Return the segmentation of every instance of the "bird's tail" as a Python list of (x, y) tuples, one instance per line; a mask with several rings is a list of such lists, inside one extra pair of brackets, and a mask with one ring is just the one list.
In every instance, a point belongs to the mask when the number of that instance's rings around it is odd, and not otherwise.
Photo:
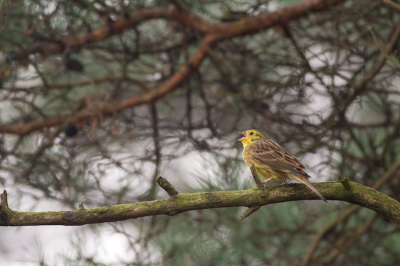
[(307, 178), (299, 176), (293, 176), (295, 180), (296, 180), (306, 185), (321, 198), (324, 202), (328, 203), (327, 201), (322, 195), (310, 182)]

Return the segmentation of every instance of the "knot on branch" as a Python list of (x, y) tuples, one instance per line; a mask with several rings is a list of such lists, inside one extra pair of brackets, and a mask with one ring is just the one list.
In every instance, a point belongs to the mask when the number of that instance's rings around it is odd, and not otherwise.
[(178, 191), (165, 179), (160, 176), (158, 177), (157, 177), (156, 181), (159, 186), (168, 193), (169, 196), (171, 197), (175, 196), (179, 194)]
[(78, 209), (81, 210), (85, 210), (85, 207), (84, 207), (82, 202), (80, 202), (78, 206)]
[(340, 175), (339, 174), (338, 179), (342, 184), (346, 190), (350, 190), (351, 188), (351, 182), (348, 177), (347, 177), (343, 175)]

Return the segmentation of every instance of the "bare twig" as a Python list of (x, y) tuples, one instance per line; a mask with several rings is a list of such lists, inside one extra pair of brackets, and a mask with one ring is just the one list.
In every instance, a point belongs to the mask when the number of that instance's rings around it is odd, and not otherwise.
[(255, 182), (258, 189), (264, 190), (265, 188), (263, 184), (262, 183), (259, 178), (254, 164), (253, 164), (251, 168), (250, 168), (252, 175), (253, 178)]
[(5, 189), (1, 195), (0, 194), (1, 200), (0, 205), (3, 206), (8, 207), (7, 193)]
[(240, 219), (238, 220), (241, 221), (255, 212), (259, 210), (261, 206), (254, 206), (256, 207), (252, 207), (247, 210), (244, 214), (242, 214)]
[(169, 196), (172, 197), (178, 195), (178, 191), (164, 178), (160, 176), (158, 177), (157, 177), (156, 181), (159, 186), (168, 193)]

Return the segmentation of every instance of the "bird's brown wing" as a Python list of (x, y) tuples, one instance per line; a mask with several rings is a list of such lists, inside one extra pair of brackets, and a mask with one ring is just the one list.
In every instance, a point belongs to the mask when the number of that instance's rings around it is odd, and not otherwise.
[(305, 169), (304, 165), (298, 161), (295, 157), (288, 152), (281, 146), (273, 141), (266, 139), (262, 139), (250, 145), (250, 155), (260, 164), (265, 164), (270, 167), (276, 170), (287, 172), (309, 178), (309, 175), (304, 171)]

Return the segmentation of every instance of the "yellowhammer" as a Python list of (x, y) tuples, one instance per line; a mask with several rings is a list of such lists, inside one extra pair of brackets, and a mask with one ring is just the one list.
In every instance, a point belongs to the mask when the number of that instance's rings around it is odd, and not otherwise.
[(242, 153), (245, 163), (250, 167), (254, 164), (258, 175), (267, 180), (261, 182), (264, 184), (270, 180), (283, 180), (282, 184), (286, 184), (286, 179), (289, 178), (305, 184), (318, 195), (321, 199), (327, 203), (326, 199), (321, 194), (307, 179), (311, 177), (304, 171), (305, 167), (292, 155), (281, 146), (275, 142), (266, 138), (267, 137), (258, 131), (253, 129), (254, 130), (248, 130), (240, 133), (245, 136), (238, 140), (241, 141), (244, 148)]

